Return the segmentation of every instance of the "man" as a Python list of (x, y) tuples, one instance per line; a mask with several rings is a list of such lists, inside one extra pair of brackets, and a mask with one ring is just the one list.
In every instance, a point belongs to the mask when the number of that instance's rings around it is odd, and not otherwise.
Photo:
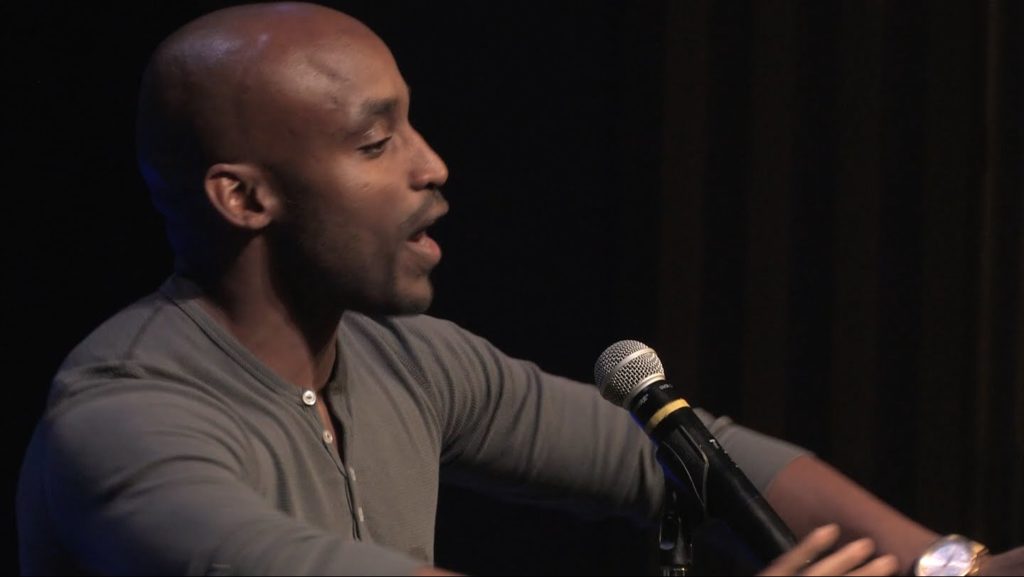
[[(654, 518), (664, 502), (663, 478), (646, 439), (623, 412), (602, 401), (593, 390), (504, 356), (485, 341), (442, 321), (423, 316), (434, 294), (428, 275), (442, 255), (427, 231), (448, 209), (440, 190), (448, 169), (408, 122), (409, 92), (385, 44), (360, 23), (338, 12), (305, 3), (232, 7), (198, 19), (169, 37), (153, 56), (142, 87), (139, 116), (139, 161), (177, 257), (176, 272), (158, 291), (111, 318), (70, 354), (55, 379), (46, 413), (29, 448), (19, 492), (19, 527), (25, 573), (430, 573), (438, 476), (520, 498), (555, 501)], [(837, 529), (811, 530), (835, 520), (846, 538), (871, 537), (906, 569), (938, 536), (906, 519), (799, 449), (722, 421), (711, 427), (785, 520), (808, 541), (769, 570), (792, 573), (839, 538)], [(867, 560), (872, 545), (859, 540), (808, 571), (844, 572)], [(884, 556), (860, 569), (865, 574), (891, 572), (897, 561)]]

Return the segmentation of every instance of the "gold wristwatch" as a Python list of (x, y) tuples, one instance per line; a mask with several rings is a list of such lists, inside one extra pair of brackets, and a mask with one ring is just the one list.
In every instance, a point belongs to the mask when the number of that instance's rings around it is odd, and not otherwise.
[(953, 534), (942, 538), (929, 547), (918, 559), (914, 566), (914, 576), (964, 576), (977, 575), (980, 568), (982, 558), (988, 553), (988, 549), (983, 545), (960, 535)]

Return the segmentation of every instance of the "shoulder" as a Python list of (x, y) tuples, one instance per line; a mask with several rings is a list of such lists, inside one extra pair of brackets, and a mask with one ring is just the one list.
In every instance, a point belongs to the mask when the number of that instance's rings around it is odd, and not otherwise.
[(352, 346), (365, 346), (386, 347), (391, 353), (414, 358), (430, 358), (445, 359), (461, 356), (473, 350), (492, 349), (492, 345), (484, 339), (450, 321), (427, 315), (395, 316), (369, 316), (357, 313), (347, 312), (343, 318), (340, 329), (340, 336), (344, 344)]
[(161, 334), (167, 335), (167, 323), (175, 316), (176, 310), (172, 302), (159, 293), (152, 293), (122, 309), (104, 321), (83, 339), (67, 356), (64, 366), (72, 366), (89, 362), (99, 358), (124, 358), (132, 355), (135, 350), (148, 339)]
[(58, 371), (58, 375), (72, 373), (87, 367), (108, 366), (114, 374), (121, 374), (123, 368), (132, 365), (156, 365), (167, 364), (172, 359), (188, 359), (196, 348), (209, 348), (210, 341), (202, 336), (202, 330), (165, 288), (172, 281), (168, 281), (161, 289), (141, 298), (109, 317), (77, 344), (67, 356)]
[(173, 446), (174, 442), (189, 438), (230, 440), (235, 445), (243, 444), (235, 411), (219, 387), (225, 378), (214, 378), (208, 373), (216, 358), (211, 354), (216, 348), (174, 302), (160, 293), (154, 293), (126, 307), (105, 321), (71, 351), (53, 378), (46, 407), (36, 429), (37, 441), (51, 451), (61, 451), (71, 460), (75, 454), (116, 461), (113, 448), (139, 447), (139, 454), (150, 452), (152, 446)]
[(449, 321), (426, 315), (391, 317), (374, 317), (345, 313), (339, 339), (343, 346), (357, 352), (369, 362), (383, 363), (401, 367), (431, 389), (446, 391), (490, 385), (501, 381), (501, 376), (523, 362), (508, 357), (485, 339)]
[(226, 395), (252, 380), (231, 345), (197, 310), (198, 306), (190, 301), (191, 295), (183, 292), (172, 277), (157, 291), (129, 305), (103, 322), (76, 346), (64, 360), (53, 379), (48, 404), (48, 411), (62, 410), (68, 405), (76, 405), (87, 399), (93, 404), (139, 404), (141, 413), (151, 412), (152, 397), (166, 398), (176, 397), (183, 403), (226, 404)]
[(450, 321), (424, 314), (400, 316), (384, 316), (370, 315), (349, 311), (342, 317), (341, 330), (349, 334), (356, 333), (370, 338), (397, 339), (413, 337), (418, 338), (463, 338), (475, 335)]

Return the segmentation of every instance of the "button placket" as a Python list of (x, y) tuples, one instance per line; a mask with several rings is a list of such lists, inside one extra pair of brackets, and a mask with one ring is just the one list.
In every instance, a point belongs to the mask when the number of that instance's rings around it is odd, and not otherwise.
[[(310, 415), (311, 420), (320, 433), (320, 438), (328, 453), (331, 458), (335, 463), (343, 477), (347, 477), (348, 472), (343, 462), (340, 462), (340, 454), (336, 454), (333, 447), (336, 440), (335, 436), (329, 429), (324, 427), (321, 416), (314, 410)], [(299, 397), (305, 407), (312, 408), (316, 407), (319, 398), (316, 392), (310, 389), (304, 389)]]
[(361, 505), (360, 492), (355, 469), (351, 466), (347, 468), (347, 479), (354, 506), (355, 518), (357, 525), (361, 532), (366, 531), (366, 519), (364, 510)]
[[(353, 522), (353, 536), (357, 541), (361, 541), (366, 533), (366, 516), (359, 495), (359, 491), (354, 468), (345, 465), (344, 455), (347, 449), (347, 437), (344, 433), (346, 411), (336, 411), (339, 405), (332, 402), (325, 405), (329, 413), (332, 412), (341, 428), (337, 430), (337, 435), (331, 433), (329, 429), (323, 428), (322, 433), (322, 439), (329, 449), (332, 444), (338, 451), (331, 451), (332, 458), (336, 459), (345, 479), (346, 493)], [(332, 396), (330, 400), (334, 401), (338, 398)]]

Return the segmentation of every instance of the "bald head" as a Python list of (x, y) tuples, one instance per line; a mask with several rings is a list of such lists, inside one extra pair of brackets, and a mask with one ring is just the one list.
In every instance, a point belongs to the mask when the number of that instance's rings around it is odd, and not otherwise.
[(192, 21), (166, 39), (154, 53), (144, 75), (139, 104), (137, 141), (139, 162), (158, 209), (165, 215), (177, 253), (184, 252), (183, 236), (190, 229), (208, 227), (208, 208), (203, 201), (203, 181), (210, 166), (224, 162), (247, 164), (269, 170), (287, 170), (308, 142), (311, 128), (324, 125), (324, 113), (344, 105), (346, 91), (369, 67), (396, 66), (386, 46), (369, 28), (351, 17), (323, 6), (301, 3), (275, 3), (238, 6), (214, 12)]

